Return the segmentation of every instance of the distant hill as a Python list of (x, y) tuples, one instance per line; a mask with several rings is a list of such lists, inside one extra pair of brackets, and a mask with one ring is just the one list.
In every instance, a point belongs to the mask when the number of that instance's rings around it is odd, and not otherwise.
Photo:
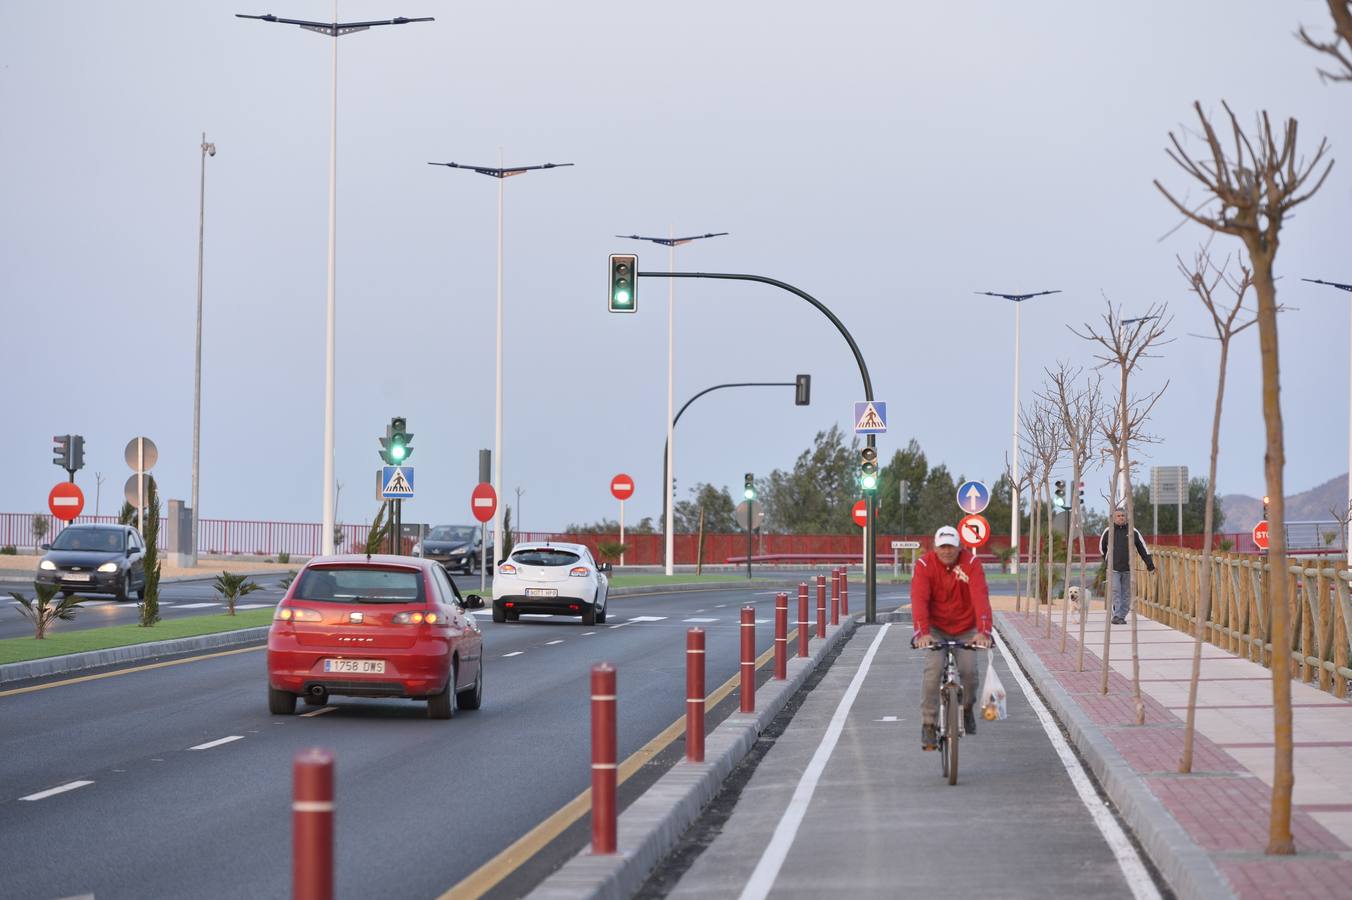
[[(1348, 494), (1348, 475), (1344, 474), (1304, 492), (1286, 497), (1286, 518), (1288, 522), (1311, 521), (1329, 521), (1333, 519), (1329, 509), (1346, 509)], [(1239, 494), (1230, 494), (1219, 497), (1219, 501), (1225, 515), (1225, 531), (1241, 531), (1262, 519), (1262, 498)]]

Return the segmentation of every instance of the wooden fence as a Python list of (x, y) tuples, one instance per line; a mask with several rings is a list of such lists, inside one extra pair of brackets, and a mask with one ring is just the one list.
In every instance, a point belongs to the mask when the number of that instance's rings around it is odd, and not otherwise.
[[(1338, 697), (1346, 697), (1352, 673), (1349, 661), (1352, 626), (1352, 573), (1340, 559), (1289, 558), (1285, 578), (1291, 626), (1291, 674)], [(1212, 557), (1211, 602), (1204, 630), (1208, 642), (1270, 668), (1272, 654), (1269, 586), (1273, 573), (1267, 558), (1217, 552)], [(1134, 598), (1140, 612), (1176, 629), (1195, 634), (1200, 605), (1201, 552), (1163, 548), (1153, 548), (1157, 569), (1153, 576), (1139, 568), (1132, 579)]]

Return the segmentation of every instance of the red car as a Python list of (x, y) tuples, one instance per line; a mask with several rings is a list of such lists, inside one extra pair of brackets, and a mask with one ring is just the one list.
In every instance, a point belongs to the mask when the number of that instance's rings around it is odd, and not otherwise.
[(467, 609), (483, 607), (483, 599), (471, 593), (464, 599), (439, 563), (415, 558), (394, 556), (339, 555), (315, 558), (300, 571), (276, 611), (267, 644), (269, 711), (280, 716), (293, 714), (298, 696), (314, 706), (324, 705), (330, 696), (391, 697), (426, 700), (430, 718), (449, 719), (458, 709), (479, 709), (483, 693), (482, 636)]

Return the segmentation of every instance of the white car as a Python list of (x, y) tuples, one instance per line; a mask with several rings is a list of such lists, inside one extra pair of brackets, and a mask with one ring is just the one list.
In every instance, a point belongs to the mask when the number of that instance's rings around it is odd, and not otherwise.
[(492, 584), (493, 594), (492, 613), (494, 623), (517, 621), (521, 613), (527, 613), (580, 616), (585, 626), (606, 622), (609, 563), (597, 564), (587, 547), (582, 544), (550, 542), (529, 542), (515, 546), (507, 560), (498, 565)]

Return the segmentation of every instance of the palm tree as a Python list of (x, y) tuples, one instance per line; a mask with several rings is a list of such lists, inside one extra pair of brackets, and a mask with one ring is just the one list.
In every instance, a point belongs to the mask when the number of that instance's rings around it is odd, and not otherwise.
[(249, 580), (248, 575), (234, 574), (224, 571), (213, 581), (212, 587), (227, 603), (227, 615), (235, 616), (235, 607), (237, 599), (260, 589), (260, 585)]
[(35, 625), (35, 639), (44, 639), (47, 629), (52, 621), (59, 619), (68, 621), (74, 618), (76, 609), (80, 608), (78, 596), (72, 595), (63, 596), (54, 606), (52, 602), (59, 589), (57, 585), (35, 584), (35, 599), (30, 600), (17, 592), (10, 592), (10, 596), (20, 604), (18, 611)]

